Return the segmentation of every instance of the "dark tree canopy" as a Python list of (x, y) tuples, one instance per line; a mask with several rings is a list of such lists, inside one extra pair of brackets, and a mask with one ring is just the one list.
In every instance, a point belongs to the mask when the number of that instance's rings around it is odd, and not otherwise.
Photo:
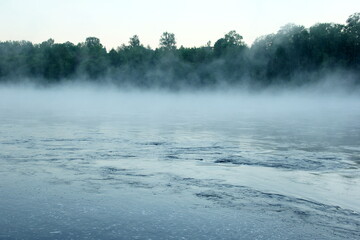
[(244, 42), (241, 40), (244, 38), (233, 30), (226, 34), (225, 35), (224, 37), (220, 39), (215, 42), (214, 47), (215, 55), (220, 56), (226, 54), (230, 52), (238, 51), (244, 49), (246, 46)]
[(138, 36), (136, 35), (134, 35), (134, 36), (130, 38), (129, 43), (130, 46), (133, 47), (139, 47), (140, 45), (140, 41)]
[(176, 48), (176, 44), (175, 35), (173, 33), (165, 32), (164, 32), (161, 37), (160, 40), (160, 45), (159, 43), (160, 48), (162, 48), (168, 50), (175, 50)]
[[(244, 84), (259, 86), (266, 86), (276, 84), (305, 84), (313, 82), (324, 72), (340, 70), (350, 72), (355, 78), (355, 83), (360, 84), (360, 13), (354, 13), (347, 19), (345, 24), (325, 23), (318, 23), (308, 28), (294, 24), (288, 24), (280, 28), (278, 32), (257, 38), (250, 48), (244, 43), (242, 36), (235, 31), (230, 31), (216, 41), (213, 47), (209, 41), (205, 46), (187, 48), (182, 46), (177, 49), (175, 35), (165, 31), (161, 36), (159, 42), (159, 48), (153, 49), (142, 45), (137, 34), (130, 37), (128, 45), (123, 44), (116, 49), (106, 50), (97, 37), (89, 37), (83, 42), (76, 45), (70, 42), (62, 43), (56, 43), (53, 39), (49, 39), (39, 44), (34, 44), (27, 41), (12, 41), (0, 42), (0, 82), (12, 82), (28, 79), (40, 84), (55, 84), (79, 78), (97, 82), (106, 79), (119, 86), (134, 86), (142, 88), (205, 88), (225, 84), (233, 86)], [(308, 77), (295, 78), (302, 74)]]

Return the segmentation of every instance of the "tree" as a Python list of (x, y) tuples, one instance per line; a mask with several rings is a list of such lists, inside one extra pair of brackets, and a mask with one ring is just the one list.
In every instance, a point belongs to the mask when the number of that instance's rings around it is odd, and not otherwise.
[(340, 60), (344, 58), (343, 56), (345, 52), (344, 47), (345, 47), (344, 30), (344, 26), (340, 24), (328, 23), (320, 23), (310, 27), (309, 35), (309, 40), (311, 48), (311, 60), (316, 65), (312, 66), (316, 68), (323, 67), (332, 67), (340, 62)]
[(52, 47), (54, 44), (54, 39), (51, 38), (49, 39), (48, 40), (41, 43), (40, 46), (40, 47), (44, 47), (42, 48), (47, 47)]
[(100, 42), (99, 38), (93, 37), (87, 37), (85, 43), (81, 44), (80, 43), (81, 53), (81, 59), (80, 70), (85, 71), (85, 72), (89, 77), (93, 79), (98, 78), (102, 75), (104, 74), (107, 69), (108, 65), (107, 52), (106, 50)]
[(243, 46), (245, 45), (243, 41), (242, 42), (243, 37), (237, 33), (235, 32), (237, 31), (233, 30), (226, 34), (225, 34), (224, 38), (228, 45), (233, 46)]
[(244, 42), (242, 41), (243, 37), (237, 33), (233, 30), (229, 32), (224, 36), (224, 37), (216, 41), (214, 45), (214, 51), (216, 56), (219, 56), (227, 54), (230, 52), (232, 52), (244, 49), (246, 46)]
[(271, 63), (271, 68), (268, 73), (273, 72), (273, 76), (279, 77), (283, 79), (287, 79), (297, 70), (303, 68), (309, 64), (308, 58), (309, 54), (309, 33), (305, 27), (301, 25), (292, 24), (288, 24), (280, 28), (280, 29), (275, 36), (274, 41), (273, 56), (273, 60)]
[(175, 50), (176, 48), (176, 44), (175, 35), (173, 33), (165, 32), (164, 32), (161, 37), (160, 40), (160, 48), (167, 50)]
[(61, 79), (72, 77), (75, 73), (78, 66), (78, 48), (73, 44), (69, 42), (59, 44), (54, 44), (51, 50), (49, 57), (49, 63), (45, 70), (45, 77), (49, 79), (55, 79), (58, 81), (63, 80)]
[(111, 49), (108, 54), (109, 61), (111, 66), (114, 67), (119, 67), (120, 65), (120, 60), (119, 55), (117, 51), (113, 49)]
[(89, 48), (101, 48), (103, 47), (102, 44), (101, 44), (99, 39), (95, 37), (87, 37), (85, 41), (85, 46)]
[(165, 32), (161, 35), (159, 48), (153, 50), (149, 47), (145, 48), (140, 41), (138, 35), (134, 35), (129, 39), (128, 44), (123, 44), (118, 48), (107, 51), (98, 38), (94, 37), (89, 37), (82, 43), (75, 45), (69, 42), (60, 44), (51, 39), (38, 44), (25, 41), (14, 41), (0, 42), (0, 81), (12, 81), (18, 79), (28, 78), (43, 84), (52, 84), (76, 77), (80, 75), (96, 81), (103, 77), (111, 77), (115, 83), (124, 84), (129, 84), (139, 87), (154, 87), (159, 86), (172, 88), (187, 87), (209, 87), (221, 82), (233, 86), (246, 79), (250, 79), (255, 85), (286, 84), (303, 84), (310, 81), (314, 81), (321, 73), (327, 70), (340, 69), (349, 70), (355, 77), (360, 85), (360, 46), (360, 13), (353, 13), (346, 21), (346, 25), (331, 23), (319, 23), (307, 28), (301, 25), (287, 24), (276, 33), (258, 38), (249, 50), (243, 41), (243, 37), (234, 31), (230, 31), (212, 45), (210, 41), (206, 46), (189, 48), (183, 47), (177, 48), (174, 33)]
[(349, 63), (352, 67), (357, 65), (358, 70), (360, 70), (360, 12), (352, 14), (346, 21), (347, 24), (345, 28), (345, 29), (347, 36), (347, 41), (346, 50), (347, 56)]
[(360, 23), (360, 12), (356, 12), (358, 13), (355, 13), (349, 16), (350, 17), (346, 20), (347, 26), (351, 28), (352, 27), (358, 27)]
[(129, 43), (130, 47), (137, 47), (141, 46), (139, 38), (137, 35), (134, 35), (134, 36), (130, 38)]

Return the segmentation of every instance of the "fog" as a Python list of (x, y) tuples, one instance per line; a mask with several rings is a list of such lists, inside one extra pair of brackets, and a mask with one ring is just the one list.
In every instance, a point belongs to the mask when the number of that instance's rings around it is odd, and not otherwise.
[(124, 89), (109, 85), (94, 85), (77, 82), (49, 87), (26, 85), (1, 85), (0, 90), (0, 210), (3, 216), (0, 220), (1, 237), (36, 239), (42, 238), (81, 239), (90, 238), (113, 239), (194, 239), (300, 239), (316, 236), (320, 239), (355, 239), (359, 236), (360, 168), (360, 97), (356, 89), (336, 86), (329, 80), (316, 85), (296, 88), (274, 87), (258, 90), (243, 88), (222, 88), (211, 90), (179, 91)]
[(214, 43), (199, 47), (177, 47), (175, 33), (163, 32), (157, 49), (144, 46), (136, 34), (127, 43), (108, 51), (97, 37), (88, 37), (81, 43), (56, 43), (53, 38), (36, 45), (28, 41), (0, 41), (0, 239), (276, 239), (357, 239), (360, 235), (360, 116), (359, 39), (360, 13), (354, 13), (346, 20), (346, 24), (319, 23), (307, 28), (301, 25), (287, 24), (275, 33), (257, 38), (251, 46), (247, 46), (240, 34), (232, 30)]
[(352, 87), (344, 81), (344, 85), (334, 84), (330, 79), (314, 85), (309, 85), (297, 88), (274, 87), (258, 90), (235, 87), (229, 87), (210, 90), (183, 90), (179, 91), (159, 90), (140, 90), (136, 88), (127, 88), (123, 89), (110, 85), (95, 85), (79, 82), (58, 85), (51, 87), (40, 87), (32, 85), (0, 85), (0, 105), (2, 109), (17, 111), (49, 111), (53, 114), (61, 114), (66, 111), (70, 114), (88, 114), (100, 117), (104, 114), (118, 114), (125, 113), (130, 115), (139, 112), (144, 112), (150, 116), (159, 118), (182, 115), (184, 117), (188, 114), (199, 116), (209, 116), (217, 118), (227, 117), (232, 114), (255, 115), (261, 117), (281, 115), (285, 114), (289, 117), (319, 117), (323, 114), (332, 112), (336, 118), (341, 118), (345, 114), (359, 114), (360, 93), (356, 86)]

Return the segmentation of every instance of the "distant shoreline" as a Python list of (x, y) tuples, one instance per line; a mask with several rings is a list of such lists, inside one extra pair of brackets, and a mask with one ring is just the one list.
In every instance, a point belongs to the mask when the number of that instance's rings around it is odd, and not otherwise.
[(35, 84), (45, 86), (68, 82), (72, 79), (80, 79), (85, 82), (142, 88), (181, 89), (198, 89), (215, 88), (223, 86), (246, 86), (252, 88), (261, 88), (271, 86), (300, 86), (317, 83), (330, 78), (341, 85), (350, 83), (358, 86), (360, 82), (360, 13), (354, 13), (347, 20), (345, 25), (330, 23), (318, 23), (309, 28), (300, 25), (288, 24), (281, 28), (277, 33), (259, 37), (250, 47), (245, 44), (241, 35), (232, 30), (213, 44), (209, 42), (206, 46), (189, 48), (177, 47), (174, 33), (164, 32), (161, 37), (159, 47), (155, 49), (144, 47), (136, 34), (130, 38), (128, 45), (124, 44), (116, 49), (107, 50), (96, 37), (88, 37), (84, 43), (74, 44), (70, 42), (56, 44), (52, 38), (39, 44), (34, 44), (28, 41), (12, 41), (0, 42), (0, 83), (23, 83), (27, 81)]

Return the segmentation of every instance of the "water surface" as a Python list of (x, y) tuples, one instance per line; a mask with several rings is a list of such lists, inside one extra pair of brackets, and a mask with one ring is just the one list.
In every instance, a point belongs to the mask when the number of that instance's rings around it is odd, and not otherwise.
[(0, 95), (0, 239), (269, 239), (357, 239), (360, 235), (360, 99), (355, 96), (338, 96), (334, 97), (294, 94), (259, 94), (255, 96), (237, 93), (166, 94), (133, 92), (129, 93), (106, 90), (68, 89), (34, 90), (2, 88)]

